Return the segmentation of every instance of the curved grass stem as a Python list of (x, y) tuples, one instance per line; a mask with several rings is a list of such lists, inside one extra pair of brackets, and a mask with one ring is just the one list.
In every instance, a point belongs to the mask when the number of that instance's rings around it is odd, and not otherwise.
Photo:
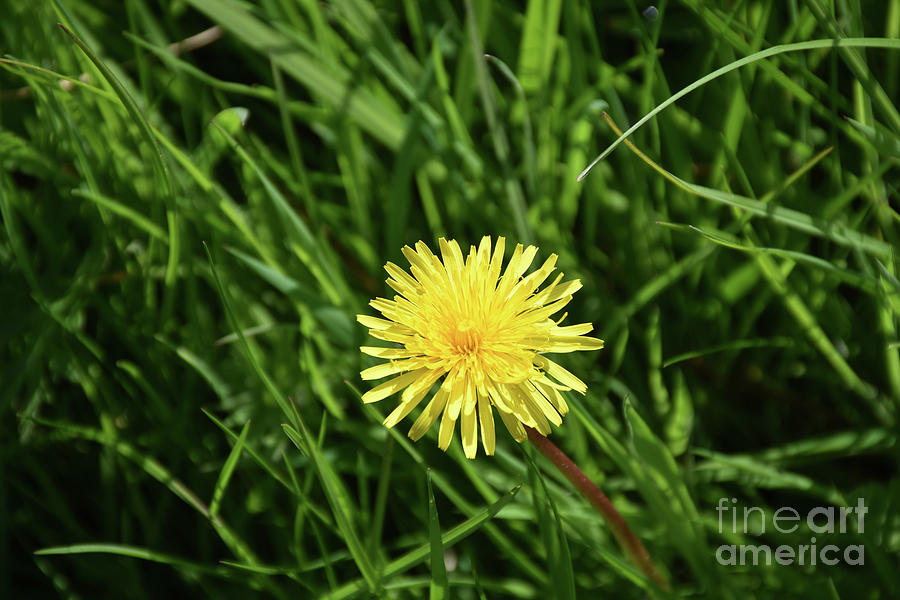
[(637, 567), (650, 579), (668, 591), (670, 586), (657, 569), (647, 550), (605, 494), (586, 476), (572, 460), (547, 438), (534, 429), (526, 426), (528, 438), (540, 452), (556, 466), (560, 471), (601, 514), (622, 549), (631, 562)]

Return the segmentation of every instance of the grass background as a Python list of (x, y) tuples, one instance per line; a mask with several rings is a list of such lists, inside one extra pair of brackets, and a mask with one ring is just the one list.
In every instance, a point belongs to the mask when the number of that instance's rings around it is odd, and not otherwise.
[[(683, 0), (659, 3), (656, 21), (639, 2), (274, 0), (45, 1), (6, 3), (0, 23), (0, 469), (0, 598), (313, 597), (667, 597), (629, 566), (596, 513), (531, 449), (498, 432), (497, 456), (465, 461), (457, 438), (446, 455), (436, 448), (436, 429), (415, 445), (404, 438), (412, 417), (391, 432), (379, 425), (391, 401), (364, 408), (359, 400), (365, 331), (353, 321), (372, 296), (389, 294), (381, 266), (406, 244), (448, 236), (466, 244), (496, 234), (560, 254), (560, 270), (585, 284), (569, 308), (575, 320), (593, 322), (608, 348), (561, 359), (590, 386), (552, 437), (611, 497), (673, 583), (674, 596), (737, 598), (891, 598), (900, 593), (897, 420), (900, 397), (900, 288), (895, 261), (900, 143), (900, 0)], [(718, 566), (714, 553), (719, 544), (808, 544), (814, 535), (819, 545), (865, 544), (865, 566)], [(860, 47), (791, 51), (747, 64), (703, 85), (658, 114), (630, 137), (664, 175), (622, 144), (577, 184), (576, 175), (616, 137), (602, 112), (623, 128), (716, 69), (780, 44), (869, 36)], [(869, 508), (863, 534), (773, 533), (770, 520), (777, 507), (854, 506), (861, 496)], [(723, 496), (767, 511), (766, 533), (719, 532), (714, 507)], [(168, 45), (203, 32), (207, 37), (171, 52)], [(84, 41), (83, 50), (56, 22)]]

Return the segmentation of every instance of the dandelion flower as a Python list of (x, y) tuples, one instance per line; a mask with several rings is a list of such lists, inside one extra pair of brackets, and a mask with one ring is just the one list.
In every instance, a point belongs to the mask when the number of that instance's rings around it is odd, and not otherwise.
[(439, 380), (441, 385), (408, 432), (413, 441), (421, 438), (440, 416), (439, 448), (447, 450), (456, 424), (460, 420), (462, 445), (467, 458), (475, 457), (479, 430), (486, 455), (495, 453), (494, 408), (516, 441), (527, 439), (525, 425), (547, 435), (552, 423), (558, 426), (569, 409), (560, 391), (586, 392), (585, 383), (543, 354), (601, 349), (604, 341), (584, 336), (593, 329), (590, 323), (562, 326), (551, 317), (567, 305), (581, 285), (578, 280), (563, 282), (561, 272), (544, 289), (538, 290), (555, 269), (557, 255), (551, 254), (539, 269), (523, 277), (537, 254), (537, 247), (517, 245), (506, 267), (502, 269), (505, 239), (499, 236), (492, 251), (490, 237), (485, 237), (464, 256), (456, 240), (439, 239), (441, 259), (422, 242), (401, 249), (411, 266), (409, 272), (390, 262), (385, 265), (388, 285), (398, 293), (393, 300), (378, 298), (369, 303), (385, 317), (356, 316), (374, 338), (401, 345), (394, 348), (362, 346), (362, 353), (389, 361), (360, 372), (364, 381), (395, 376), (365, 393), (361, 399), (367, 403), (377, 402), (402, 391), (400, 403), (383, 422), (390, 429), (415, 409)]

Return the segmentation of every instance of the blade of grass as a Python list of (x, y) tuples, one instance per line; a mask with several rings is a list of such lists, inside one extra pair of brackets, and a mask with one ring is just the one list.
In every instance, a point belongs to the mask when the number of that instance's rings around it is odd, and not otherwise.
[(743, 252), (770, 254), (815, 267), (833, 275), (845, 282), (868, 293), (874, 293), (877, 287), (877, 280), (871, 276), (834, 265), (833, 263), (824, 259), (801, 252), (778, 248), (754, 246), (745, 244), (735, 240), (724, 232), (718, 231), (712, 232), (687, 224), (657, 222), (657, 224), (673, 230), (696, 234), (718, 245)]
[(643, 125), (663, 110), (681, 98), (709, 82), (730, 72), (752, 63), (774, 56), (788, 52), (811, 50), (835, 47), (862, 47), (871, 48), (900, 49), (900, 40), (883, 38), (840, 38), (842, 39), (815, 40), (776, 46), (760, 51), (724, 66), (690, 84), (674, 94), (657, 106), (624, 132), (581, 172), (577, 179), (582, 180), (593, 167), (607, 156), (621, 143)]
[(59, 555), (106, 554), (129, 557), (167, 565), (190, 572), (203, 573), (231, 579), (236, 579), (241, 577), (228, 569), (218, 566), (205, 565), (189, 561), (173, 555), (141, 547), (121, 544), (105, 543), (85, 543), (43, 548), (34, 551), (34, 554), (42, 556)]
[(173, 196), (175, 188), (165, 158), (153, 132), (151, 125), (125, 87), (110, 69), (90, 47), (61, 22), (57, 24), (75, 43), (95, 66), (119, 98), (129, 115), (138, 127), (145, 141), (151, 148), (151, 159), (154, 169), (163, 185), (163, 197), (166, 205), (169, 245), (169, 258), (167, 264), (165, 280), (167, 287), (171, 289), (175, 282), (179, 263), (180, 247), (179, 229), (176, 222), (177, 215)]
[(209, 508), (200, 500), (198, 496), (158, 461), (144, 454), (128, 443), (111, 437), (108, 433), (95, 429), (47, 419), (33, 418), (34, 422), (56, 429), (66, 436), (92, 441), (112, 449), (118, 454), (134, 463), (150, 476), (160, 482), (175, 495), (193, 508), (207, 519), (229, 549), (240, 559), (250, 564), (258, 564), (254, 554), (248, 547), (219, 516), (211, 514)]
[[(520, 489), (520, 484), (501, 496), (498, 500), (460, 524), (450, 529), (441, 536), (441, 543), (443, 547), (449, 547), (476, 532), (513, 500)], [(383, 573), (383, 578), (386, 582), (398, 575), (403, 573), (425, 561), (431, 554), (432, 544), (429, 542), (392, 561), (385, 566)], [(323, 597), (322, 600), (341, 600), (354, 596), (364, 590), (364, 581), (354, 581), (346, 584)]]
[(400, 145), (403, 135), (403, 121), (401, 115), (365, 88), (353, 87), (351, 76), (340, 66), (335, 63), (327, 64), (311, 55), (296, 49), (296, 45), (292, 40), (257, 18), (241, 4), (228, 0), (186, 0), (190, 5), (224, 28), (256, 52), (271, 53), (272, 61), (276, 66), (326, 101), (333, 109), (344, 111), (360, 126), (389, 148), (396, 149)]
[[(889, 255), (892, 247), (883, 241), (859, 232), (840, 224), (819, 219), (802, 212), (774, 205), (758, 200), (693, 184), (683, 180), (666, 170), (654, 161), (629, 140), (624, 140), (627, 147), (652, 168), (668, 180), (689, 193), (730, 206), (741, 209), (753, 215), (764, 216), (774, 221), (803, 232), (822, 237), (842, 245), (847, 246), (881, 257)], [(620, 131), (605, 112), (606, 119), (615, 132)]]
[(250, 427), (250, 421), (247, 421), (243, 428), (239, 437), (228, 456), (221, 470), (215, 486), (212, 500), (209, 506), (210, 515), (214, 517), (218, 514), (219, 508), (229, 482), (242, 452)]
[(553, 597), (561, 600), (566, 599), (575, 600), (575, 588), (574, 573), (571, 555), (562, 522), (554, 500), (551, 496), (543, 476), (529, 453), (525, 453), (527, 463), (532, 476), (531, 485), (534, 491), (532, 495), (538, 522), (538, 526), (543, 539), (551, 576), (550, 587)]
[(434, 494), (431, 475), (431, 469), (426, 469), (426, 475), (428, 498), (428, 527), (431, 550), (430, 556), (431, 582), (429, 588), (429, 600), (442, 600), (450, 598), (450, 590), (444, 558), (444, 552), (438, 515)]
[(776, 347), (787, 348), (795, 345), (795, 341), (791, 338), (777, 338), (761, 338), (734, 340), (710, 347), (692, 351), (681, 353), (665, 360), (662, 365), (663, 368), (696, 358), (720, 352), (733, 351), (741, 350), (751, 348), (757, 348)]
[(127, 220), (149, 235), (158, 239), (168, 246), (169, 243), (169, 237), (164, 230), (147, 217), (135, 210), (115, 200), (99, 194), (94, 193), (88, 190), (77, 188), (71, 191), (74, 196), (85, 198), (107, 209), (111, 212)]
[(466, 29), (474, 63), (479, 94), (493, 144), (495, 154), (501, 166), (504, 180), (504, 186), (516, 233), (522, 244), (533, 244), (534, 237), (527, 220), (527, 207), (520, 183), (513, 175), (509, 162), (509, 143), (504, 129), (497, 119), (494, 92), (486, 64), (484, 51), (471, 0), (464, 0)]
[[(900, 112), (870, 71), (863, 57), (860, 53), (848, 46), (842, 44), (838, 48), (839, 54), (856, 79), (865, 89), (890, 122), (895, 132), (900, 133)], [(835, 40), (847, 40), (840, 28), (818, 0), (805, 0), (806, 4), (819, 22)], [(869, 46), (862, 45), (858, 47), (864, 48)]]
[(212, 123), (229, 142), (239, 157), (253, 169), (277, 211), (289, 226), (294, 237), (287, 242), (309, 270), (331, 302), (338, 306), (343, 305), (350, 297), (344, 279), (334, 266), (330, 257), (326, 255), (304, 221), (299, 216), (259, 166), (230, 134), (213, 121)]
[(230, 298), (225, 289), (219, 276), (210, 249), (204, 241), (203, 245), (217, 291), (225, 309), (228, 322), (232, 329), (239, 337), (242, 349), (245, 351), (247, 358), (258, 377), (284, 414), (289, 419), (295, 424), (296, 413), (291, 408), (285, 398), (277, 388), (263, 368), (255, 352), (247, 340), (233, 310)]
[(381, 580), (372, 563), (368, 553), (360, 540), (352, 519), (354, 508), (345, 489), (331, 466), (324, 459), (321, 455), (321, 451), (313, 445), (304, 443), (304, 438), (294, 428), (287, 424), (283, 424), (282, 428), (287, 436), (296, 447), (312, 459), (315, 465), (342, 537), (363, 577), (369, 590), (374, 593), (380, 588)]
[[(247, 452), (250, 457), (272, 477), (290, 491), (295, 492), (296, 488), (280, 473), (267, 461), (249, 445), (243, 444), (243, 450)], [(201, 409), (206, 416), (236, 444), (240, 437), (207, 409)]]

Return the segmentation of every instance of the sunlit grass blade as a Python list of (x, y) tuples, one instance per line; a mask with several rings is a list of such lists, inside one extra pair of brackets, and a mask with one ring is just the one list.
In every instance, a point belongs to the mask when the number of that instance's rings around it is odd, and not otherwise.
[(530, 481), (533, 491), (533, 499), (538, 528), (543, 539), (548, 561), (551, 578), (550, 584), (553, 597), (560, 599), (575, 599), (575, 586), (573, 565), (565, 530), (554, 500), (551, 496), (546, 484), (545, 479), (530, 456), (526, 456), (531, 476)]
[(326, 255), (308, 227), (260, 167), (226, 130), (220, 129), (221, 134), (226, 137), (237, 154), (244, 161), (255, 171), (273, 204), (284, 222), (290, 225), (290, 231), (294, 235), (288, 242), (288, 247), (292, 248), (315, 278), (330, 301), (336, 305), (345, 304), (349, 295), (343, 277), (332, 263), (331, 257)]
[(152, 150), (150, 154), (154, 169), (163, 186), (168, 228), (169, 248), (169, 258), (166, 270), (166, 284), (170, 287), (174, 284), (180, 259), (180, 241), (176, 218), (176, 212), (173, 195), (175, 189), (170, 171), (149, 122), (125, 87), (110, 69), (90, 47), (62, 23), (58, 23), (59, 27), (73, 40), (95, 66), (109, 84), (122, 103), (131, 118), (138, 126), (144, 140)]
[(768, 254), (788, 259), (820, 269), (829, 273), (851, 285), (869, 293), (875, 293), (877, 282), (874, 277), (861, 273), (837, 266), (833, 262), (802, 252), (778, 248), (753, 246), (742, 243), (720, 231), (713, 232), (691, 225), (675, 223), (660, 222), (656, 224), (675, 230), (696, 234), (718, 245), (743, 252)]
[[(481, 528), (515, 498), (521, 486), (517, 486), (505, 494), (501, 495), (497, 501), (477, 513), (462, 523), (445, 532), (441, 537), (441, 544), (445, 547), (449, 547), (467, 537)], [(410, 569), (426, 560), (431, 554), (431, 543), (429, 542), (409, 552), (385, 565), (382, 576), (385, 581)], [(364, 589), (364, 582), (358, 581), (347, 584), (323, 597), (323, 600), (341, 600), (356, 595)]]
[(733, 351), (754, 348), (779, 347), (786, 348), (792, 347), (796, 342), (791, 338), (779, 338), (761, 338), (733, 340), (714, 346), (702, 349), (681, 353), (665, 360), (662, 365), (665, 368), (686, 361), (696, 358), (720, 352)]
[(342, 108), (345, 102), (347, 111), (355, 121), (388, 147), (395, 148), (399, 146), (403, 136), (402, 118), (394, 109), (364, 89), (348, 94), (350, 74), (334, 63), (326, 64), (317, 58), (297, 49), (290, 39), (259, 19), (242, 5), (232, 0), (189, 0), (189, 4), (223, 27), (257, 52), (266, 52), (273, 47), (282, 49), (272, 54), (272, 59), (277, 67), (322, 97), (335, 109)]
[(900, 159), (900, 138), (898, 135), (867, 125), (849, 117), (845, 117), (846, 121), (855, 129), (867, 139), (871, 142), (874, 147), (886, 156)]
[(900, 40), (883, 38), (840, 38), (842, 39), (815, 40), (771, 47), (735, 61), (710, 73), (685, 87), (657, 106), (624, 132), (578, 175), (578, 180), (583, 179), (592, 168), (607, 156), (622, 142), (635, 131), (663, 110), (681, 98), (709, 82), (730, 72), (757, 61), (788, 52), (812, 50), (824, 48), (852, 47), (882, 48), (895, 50), (900, 49)]
[(242, 348), (246, 354), (247, 358), (257, 375), (286, 417), (294, 421), (295, 413), (289, 406), (285, 397), (278, 389), (263, 368), (255, 352), (248, 342), (233, 310), (231, 301), (220, 279), (211, 253), (208, 247), (204, 242), (204, 247), (215, 285), (223, 305), (230, 325), (233, 331), (238, 334)]
[(34, 551), (35, 555), (46, 556), (59, 555), (108, 554), (135, 558), (167, 565), (191, 573), (201, 573), (214, 575), (227, 578), (237, 578), (238, 575), (219, 565), (209, 565), (199, 564), (170, 554), (141, 547), (122, 544), (102, 543), (85, 543), (43, 548)]
[(235, 443), (221, 470), (215, 486), (212, 500), (209, 506), (210, 515), (214, 517), (218, 514), (219, 508), (232, 474), (242, 453), (250, 426), (249, 420), (244, 426), (237, 441)]
[(431, 477), (431, 469), (426, 469), (426, 475), (428, 498), (428, 527), (431, 550), (430, 562), (431, 572), (431, 584), (429, 590), (429, 600), (441, 600), (450, 598), (450, 590), (445, 563), (443, 546), (437, 508), (435, 500)]
[(754, 486), (765, 488), (798, 490), (807, 493), (821, 501), (836, 505), (844, 505), (839, 495), (827, 486), (818, 484), (811, 478), (774, 467), (763, 461), (747, 456), (730, 456), (698, 448), (693, 451), (698, 455), (709, 459), (695, 467), (696, 476), (704, 478), (711, 475), (718, 481), (752, 481)]
[[(690, 183), (674, 175), (656, 163), (629, 140), (624, 140), (627, 147), (658, 173), (682, 189), (695, 195), (746, 211), (753, 215), (762, 216), (795, 229), (829, 239), (839, 244), (852, 247), (880, 257), (888, 256), (891, 250), (890, 245), (878, 239), (858, 232), (843, 225), (815, 218), (805, 213), (769, 204), (763, 201)], [(610, 126), (618, 132), (616, 125), (605, 115)]]
[(249, 548), (228, 526), (220, 517), (211, 514), (209, 509), (196, 494), (159, 462), (153, 458), (145, 455), (129, 443), (113, 438), (105, 432), (92, 428), (42, 419), (33, 419), (38, 423), (57, 429), (65, 435), (95, 442), (110, 448), (120, 455), (133, 462), (147, 474), (161, 483), (175, 495), (193, 508), (208, 520), (224, 542), (236, 556), (252, 565), (257, 562), (255, 555)]
[[(255, 451), (251, 445), (242, 444), (242, 449), (262, 468), (274, 479), (279, 482), (287, 489), (293, 491), (293, 487), (290, 482), (256, 451)], [(206, 409), (202, 409), (205, 415), (221, 430), (227, 435), (230, 440), (236, 445), (241, 436), (235, 433), (229, 428), (218, 418)]]
[(322, 456), (320, 450), (313, 444), (306, 443), (299, 433), (289, 425), (283, 423), (282, 427), (286, 435), (297, 448), (307, 454), (313, 461), (339, 529), (349, 550), (366, 582), (368, 589), (374, 592), (379, 589), (381, 578), (377, 573), (368, 553), (362, 543), (355, 527), (352, 515), (358, 512), (351, 502), (345, 488), (332, 468)]

